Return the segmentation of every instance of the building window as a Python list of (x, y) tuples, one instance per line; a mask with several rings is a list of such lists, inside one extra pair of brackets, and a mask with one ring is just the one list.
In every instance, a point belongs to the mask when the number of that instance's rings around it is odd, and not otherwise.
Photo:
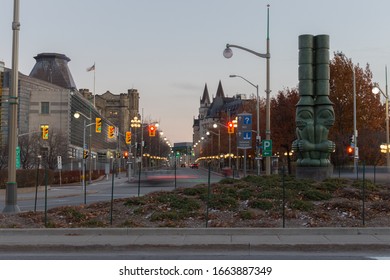
[(49, 114), (49, 102), (41, 102), (41, 114)]

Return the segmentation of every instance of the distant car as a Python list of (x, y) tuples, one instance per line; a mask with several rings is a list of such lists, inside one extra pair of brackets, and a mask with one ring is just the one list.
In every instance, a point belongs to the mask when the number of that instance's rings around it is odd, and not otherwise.
[(181, 167), (186, 167), (186, 165), (187, 164), (183, 163), (182, 162)]
[(198, 169), (199, 167), (198, 163), (194, 163), (190, 165), (190, 168), (194, 169)]

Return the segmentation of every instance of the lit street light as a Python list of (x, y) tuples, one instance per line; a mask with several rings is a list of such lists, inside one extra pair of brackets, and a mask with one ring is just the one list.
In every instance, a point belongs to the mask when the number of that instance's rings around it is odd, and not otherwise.
[[(95, 123), (91, 123), (87, 125), (86, 124), (86, 119), (90, 121), (91, 121), (91, 118), (88, 117), (82, 113), (78, 111), (77, 110), (74, 114), (74, 116), (76, 119), (80, 118), (80, 115), (84, 117), (83, 122), (83, 145), (82, 150), (83, 148), (82, 165), (82, 182), (84, 193), (84, 204), (86, 204), (86, 190), (85, 173), (86, 165), (84, 156), (85, 144), (85, 133), (86, 128), (94, 124)], [(91, 156), (90, 154), (89, 156)]]
[[(266, 54), (259, 53), (241, 46), (229, 44), (226, 44), (226, 47), (223, 53), (224, 57), (229, 59), (233, 56), (233, 52), (232, 52), (231, 48), (237, 48), (246, 51), (255, 55), (261, 58), (266, 58), (266, 140), (271, 140), (270, 133), (271, 135), (270, 128), (270, 72), (270, 51), (269, 28), (269, 5), (267, 5), (267, 31), (266, 50)], [(270, 157), (266, 157), (266, 175), (271, 175), (271, 161)]]
[(254, 84), (248, 80), (241, 76), (237, 75), (230, 75), (231, 78), (238, 77), (244, 80), (251, 85), (256, 88), (256, 105), (257, 123), (257, 128), (256, 147), (256, 151), (257, 169), (257, 174), (259, 177), (260, 173), (260, 160), (259, 156), (258, 141), (259, 143), (261, 139), (260, 134), (260, 128), (259, 123), (260, 125), (259, 108), (259, 91), (258, 93), (259, 86)]
[(374, 83), (374, 87), (372, 88), (372, 92), (375, 94), (381, 93), (385, 98), (386, 102), (385, 101), (386, 119), (386, 149), (387, 169), (389, 173), (390, 171), (390, 163), (389, 144), (389, 137), (390, 139), (389, 132), (389, 107), (388, 109), (389, 103), (388, 87), (387, 82), (387, 66), (385, 69), (386, 77), (386, 81), (385, 92), (382, 91), (379, 86), (378, 83)]

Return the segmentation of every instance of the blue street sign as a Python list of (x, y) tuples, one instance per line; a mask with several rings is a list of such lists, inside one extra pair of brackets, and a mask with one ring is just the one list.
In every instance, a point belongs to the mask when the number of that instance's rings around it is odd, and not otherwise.
[(252, 133), (250, 131), (247, 131), (243, 132), (243, 140), (251, 140), (252, 137), (251, 136)]
[(240, 113), (242, 114), (238, 114), (238, 127), (237, 125), (238, 131), (243, 131), (252, 130), (252, 115), (247, 113)]
[(252, 124), (252, 117), (251, 115), (247, 115), (243, 117), (243, 123), (247, 125)]

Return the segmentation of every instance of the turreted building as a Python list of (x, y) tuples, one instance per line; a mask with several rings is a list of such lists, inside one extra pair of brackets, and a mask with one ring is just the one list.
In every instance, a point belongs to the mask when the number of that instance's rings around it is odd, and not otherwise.
[[(231, 120), (235, 118), (237, 114), (241, 112), (242, 106), (247, 100), (241, 95), (236, 95), (233, 97), (226, 97), (223, 89), (221, 81), (219, 81), (216, 93), (211, 102), (207, 84), (205, 85), (202, 96), (200, 100), (199, 113), (197, 118), (194, 118), (193, 129), (193, 142), (194, 144), (198, 143), (201, 138), (206, 136), (206, 132), (210, 130), (215, 123), (219, 123), (227, 121), (228, 117)], [(194, 150), (198, 153), (198, 156), (200, 152), (198, 148)]]

